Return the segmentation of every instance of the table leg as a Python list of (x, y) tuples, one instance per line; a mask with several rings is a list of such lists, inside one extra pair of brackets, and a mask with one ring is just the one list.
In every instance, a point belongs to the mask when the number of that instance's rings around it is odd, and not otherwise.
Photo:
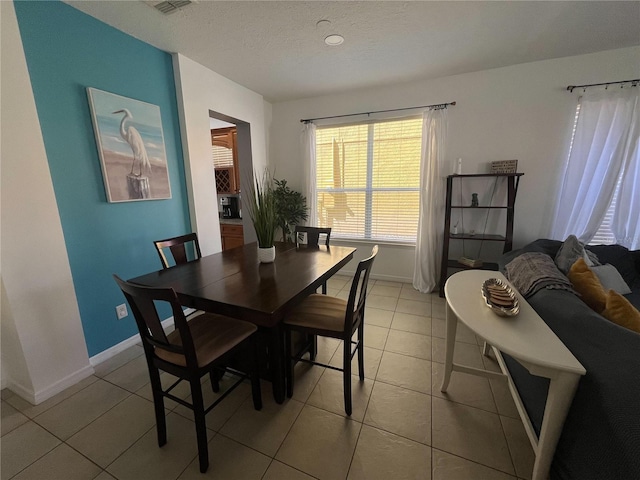
[(550, 378), (549, 388), (547, 398), (538, 444), (537, 454), (532, 475), (532, 480), (543, 480), (548, 478), (550, 467), (560, 434), (567, 414), (572, 401), (581, 375), (565, 372), (557, 372), (554, 378)]
[(482, 353), (485, 357), (489, 357), (489, 354), (491, 349), (491, 345), (487, 344), (489, 343), (485, 341), (483, 343), (483, 348)]
[(285, 397), (284, 373), (283, 366), (283, 355), (284, 357), (282, 338), (282, 328), (278, 325), (271, 329), (270, 349), (269, 356), (270, 356), (272, 385), (274, 400), (279, 404), (283, 404)]
[(457, 317), (447, 302), (446, 313), (446, 340), (445, 367), (443, 381), (441, 387), (441, 392), (445, 392), (448, 387), (453, 366), (453, 358), (455, 346), (455, 341), (458, 321)]

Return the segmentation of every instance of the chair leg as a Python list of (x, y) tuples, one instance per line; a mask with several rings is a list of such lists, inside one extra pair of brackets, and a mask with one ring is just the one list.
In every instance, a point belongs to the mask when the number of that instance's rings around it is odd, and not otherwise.
[(253, 368), (251, 374), (251, 385), (254, 407), (257, 411), (262, 409), (261, 386), (260, 382), (259, 357), (258, 342), (257, 344), (255, 333), (251, 339), (251, 345), (253, 356)]
[(162, 387), (158, 369), (154, 367), (150, 367), (149, 370), (153, 397), (157, 431), (158, 445), (161, 447), (166, 444), (167, 439), (166, 428), (166, 421), (164, 407), (164, 398), (162, 394)]
[(352, 413), (352, 402), (351, 379), (351, 346), (350, 337), (343, 339), (343, 383), (345, 407), (345, 412), (349, 417)]
[(322, 284), (322, 294), (327, 294), (327, 284), (326, 282)]
[(364, 370), (364, 323), (362, 320), (358, 330), (358, 357), (359, 377), (361, 381), (365, 379)]
[(291, 330), (285, 326), (285, 375), (287, 387), (287, 395), (290, 399), (293, 394), (294, 372), (294, 368), (295, 364), (292, 357), (291, 346)]
[(209, 465), (208, 450), (206, 427), (206, 423), (202, 390), (199, 377), (190, 380), (192, 400), (196, 430), (199, 459), (200, 471), (202, 473), (207, 471)]
[(309, 357), (310, 361), (315, 361), (317, 354), (317, 336), (312, 334), (308, 334), (309, 340)]
[(215, 368), (213, 368), (210, 372), (209, 374), (212, 387), (212, 392), (217, 393), (220, 391), (219, 380), (221, 377), (219, 371)]

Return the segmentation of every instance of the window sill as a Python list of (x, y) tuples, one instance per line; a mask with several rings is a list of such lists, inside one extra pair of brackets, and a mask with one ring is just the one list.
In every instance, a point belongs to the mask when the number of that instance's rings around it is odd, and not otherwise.
[(411, 249), (415, 249), (415, 243), (392, 241), (377, 240), (361, 239), (337, 238), (331, 237), (331, 244), (336, 245), (349, 245), (353, 244), (366, 245), (372, 245), (388, 246), (404, 248)]

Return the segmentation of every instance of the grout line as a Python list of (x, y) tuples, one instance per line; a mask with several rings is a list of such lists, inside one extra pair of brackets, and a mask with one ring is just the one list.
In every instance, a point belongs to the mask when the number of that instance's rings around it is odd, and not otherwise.
[(504, 436), (505, 442), (507, 445), (507, 449), (509, 453), (509, 458), (511, 462), (513, 468), (514, 474), (517, 478), (518, 474), (517, 469), (515, 464), (514, 453), (509, 441), (505, 427), (503, 422), (499, 415), (498, 415), (501, 428), (502, 431)]
[(473, 463), (475, 464), (502, 474), (511, 477), (515, 480), (515, 479), (522, 478), (517, 476), (517, 474), (513, 475), (485, 464), (479, 462), (462, 456), (458, 454), (439, 448), (432, 447), (432, 451), (436, 450), (461, 459), (467, 462)]
[[(371, 393), (368, 397), (363, 416), (362, 421), (359, 422), (343, 415), (338, 414), (325, 408), (312, 405), (308, 403), (309, 399), (324, 375), (327, 371), (322, 372), (322, 373), (311, 390), (311, 392), (304, 401), (294, 400), (302, 404), (302, 408), (301, 408), (289, 427), (273, 457), (270, 456), (258, 451), (251, 447), (220, 433), (220, 430), (229, 422), (232, 417), (236, 415), (242, 406), (247, 401), (246, 399), (238, 405), (238, 406), (229, 416), (218, 430), (212, 430), (213, 434), (211, 439), (208, 443), (217, 435), (221, 435), (226, 438), (243, 446), (270, 458), (272, 458), (262, 477), (263, 479), (265, 477), (267, 472), (276, 460), (277, 461), (293, 469), (311, 477), (312, 475), (286, 463), (276, 459), (276, 457), (294, 426), (298, 420), (305, 407), (308, 406), (322, 410), (337, 416), (341, 416), (357, 423), (360, 423), (360, 428), (350, 460), (348, 472), (350, 471), (358, 444), (364, 425), (381, 430), (416, 443), (424, 445), (430, 448), (431, 462), (431, 475), (433, 475), (434, 463), (434, 452), (435, 448), (431, 445), (417, 441), (382, 428), (365, 423), (366, 414), (368, 410), (375, 387), (377, 382), (421, 394), (431, 396), (431, 444), (433, 444), (434, 434), (434, 424), (433, 420), (434, 416), (434, 403), (433, 399), (437, 398), (446, 401), (482, 411), (488, 413), (492, 413), (500, 418), (500, 414), (480, 408), (433, 395), (432, 389), (427, 393), (409, 388), (409, 387), (396, 385), (377, 379), (378, 374), (384, 353), (387, 352), (397, 355), (401, 355), (407, 357), (431, 362), (431, 377), (433, 380), (433, 363), (440, 363), (430, 358), (429, 360), (414, 356), (385, 350), (388, 342), (388, 334), (386, 335), (383, 349), (377, 349), (373, 347), (367, 347), (381, 352), (381, 358), (378, 364), (373, 378), (366, 377), (365, 381), (373, 381)], [(149, 400), (136, 392), (132, 392), (116, 384), (96, 375), (97, 380), (102, 380), (127, 392), (129, 395), (113, 406), (70, 437), (81, 431), (102, 416), (130, 397), (131, 395), (135, 395), (140, 398), (149, 402)], [(138, 438), (123, 452), (106, 467), (104, 468), (96, 464), (100, 468), (101, 472), (97, 475), (99, 475), (103, 472), (109, 473), (106, 469), (130, 449), (134, 445), (139, 442), (141, 438), (149, 433), (149, 431), (156, 429), (155, 421), (153, 425)], [(32, 422), (51, 434), (57, 439), (62, 442), (44, 455), (46, 455), (62, 444), (65, 444), (82, 455), (90, 461), (95, 464), (93, 461), (74, 448), (65, 441), (63, 441), (40, 425), (32, 418), (28, 417), (18, 410), (23, 415), (28, 418), (28, 422)], [(502, 471), (467, 458), (459, 456), (454, 453), (439, 449), (436, 449), (462, 459), (468, 462), (471, 462), (496, 471), (496, 472), (507, 473)], [(71, 398), (89, 386), (88, 384), (87, 386), (70, 396), (53, 405), (36, 416), (40, 415), (52, 408)], [(441, 337), (435, 337), (431, 334), (424, 334), (402, 330), (394, 329), (393, 330), (406, 332), (429, 337), (433, 339)], [(187, 464), (184, 470), (178, 476), (182, 475), (193, 461), (197, 458), (197, 453)], [(495, 393), (492, 386), (490, 384), (490, 388), (493, 400), (497, 411), (497, 404), (495, 398)], [(506, 442), (509, 449), (510, 457), (514, 471), (517, 474), (508, 441)], [(329, 364), (339, 348), (339, 344), (330, 356)], [(174, 413), (182, 418), (187, 418), (171, 410), (167, 414), (165, 411), (165, 415)], [(502, 421), (500, 421), (503, 434), (506, 441), (506, 434)], [(121, 368), (130, 362), (136, 359), (136, 357), (117, 368)], [(378, 327), (381, 328), (385, 328), (390, 334), (391, 326), (389, 327)], [(26, 468), (43, 458), (41, 457), (24, 468)], [(403, 312), (399, 312), (395, 310), (387, 310), (394, 314)], [(403, 299), (407, 301), (412, 299)], [(430, 333), (434, 333), (432, 329)]]
[[(27, 469), (32, 465), (43, 458), (61, 445), (65, 443), (66, 442), (61, 441), (59, 438), (54, 435), (56, 439), (60, 441), (60, 443), (56, 445), (52, 448), (43, 454), (32, 462), (27, 465), (19, 471), (15, 473), (16, 474), (10, 478), (14, 478)], [(50, 432), (39, 425), (37, 423), (30, 420), (33, 423), (46, 431), (52, 435), (51, 432)], [(25, 424), (22, 425), (26, 425), (26, 422)]]

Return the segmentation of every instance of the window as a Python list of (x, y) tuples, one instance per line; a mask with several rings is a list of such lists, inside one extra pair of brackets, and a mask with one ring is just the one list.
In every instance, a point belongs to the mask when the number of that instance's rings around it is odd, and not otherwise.
[(319, 227), (332, 227), (332, 237), (415, 243), (419, 212), (419, 197), (421, 150), (422, 118), (406, 119), (344, 126), (318, 127), (316, 134), (316, 176), (317, 212)]
[[(620, 176), (617, 181), (614, 194), (611, 203), (608, 208), (604, 218), (593, 238), (587, 243), (590, 245), (610, 245), (616, 243), (615, 235), (612, 229), (614, 214), (622, 177)], [(578, 102), (574, 119), (574, 123), (569, 150), (569, 159), (574, 146), (577, 125), (580, 116), (581, 102)]]
[(234, 167), (234, 155), (236, 128), (233, 127), (229, 128), (211, 129), (212, 156), (215, 169), (216, 168), (225, 168)]
[(591, 245), (610, 245), (616, 243), (616, 238), (613, 229), (613, 217), (615, 212), (618, 195), (619, 193), (622, 176), (620, 176), (616, 185), (616, 188), (611, 203), (608, 208), (604, 218), (596, 233), (592, 239), (588, 244)]
[(233, 161), (233, 151), (229, 148), (217, 145), (212, 145), (212, 155), (214, 166), (214, 168), (226, 168), (234, 166)]
[(589, 91), (584, 90), (578, 101), (579, 105), (574, 118), (574, 132), (560, 190), (551, 234), (552, 238), (563, 239), (571, 234), (588, 243), (618, 243), (630, 249), (637, 249), (640, 244), (640, 188), (640, 137), (638, 132), (640, 93), (634, 82), (620, 82), (621, 88), (594, 88)]

